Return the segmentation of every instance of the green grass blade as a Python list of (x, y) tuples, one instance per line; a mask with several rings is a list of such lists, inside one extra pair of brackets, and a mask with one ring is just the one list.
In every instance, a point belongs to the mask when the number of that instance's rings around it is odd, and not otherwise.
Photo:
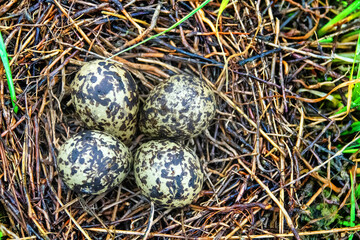
[(225, 63), (224, 67), (226, 83), (226, 91), (228, 91), (228, 87), (227, 89), (228, 83), (228, 68), (227, 70), (228, 63), (227, 58), (226, 58), (222, 43), (220, 38), (219, 31), (219, 21), (221, 17), (222, 12), (224, 11), (228, 4), (229, 0), (222, 0), (217, 17), (216, 22), (215, 30), (216, 36), (217, 39), (220, 47), (223, 54), (224, 62)]
[(359, 198), (360, 196), (360, 185), (358, 185), (355, 191), (355, 198)]
[(359, 35), (360, 31), (360, 30), (356, 30), (354, 31), (353, 31), (343, 35), (339, 40), (341, 42), (348, 42), (354, 39), (354, 36), (357, 37), (356, 35)]
[(348, 130), (341, 133), (342, 137), (344, 135), (347, 135), (355, 133), (360, 132), (360, 122), (353, 122)]
[(222, 0), (219, 10), (217, 17), (216, 24), (216, 36), (219, 43), (221, 47), (221, 48), (223, 52), (222, 44), (220, 40), (220, 38), (218, 30), (219, 20), (223, 11), (224, 11), (227, 6), (227, 5), (229, 1), (230, 0)]
[(222, 0), (219, 10), (218, 15), (218, 19), (220, 17), (222, 13), (225, 9), (227, 6), (229, 2), (229, 0)]
[(1, 32), (0, 33), (0, 56), (4, 67), (8, 85), (13, 108), (14, 108), (14, 112), (17, 113), (18, 111), (18, 107), (16, 104), (17, 98), (16, 100), (16, 95), (15, 91), (14, 86), (12, 75), (9, 63), (5, 45), (3, 40)]
[[(353, 57), (354, 59), (351, 70), (350, 75), (350, 81), (355, 78), (354, 77), (354, 73), (356, 65), (357, 65), (358, 71), (357, 69), (356, 79), (360, 79), (360, 63), (356, 61), (360, 56), (360, 36), (359, 34), (355, 52)], [(352, 97), (351, 101), (350, 108), (359, 107), (360, 105), (360, 84), (358, 83), (354, 85), (352, 92)], [(343, 132), (342, 135), (346, 135), (355, 133), (356, 132), (360, 132), (360, 123), (358, 122), (354, 122), (351, 126), (350, 130)], [(349, 146), (344, 152), (345, 153), (354, 153), (358, 150), (359, 144), (353, 146)], [(348, 107), (344, 107), (337, 113), (341, 112), (345, 112), (347, 108)], [(352, 221), (349, 222), (352, 223)]]
[[(354, 227), (355, 226), (356, 208), (356, 202), (355, 195), (354, 182), (353, 177), (351, 172), (350, 171), (351, 188), (351, 200), (350, 217), (350, 227)], [(353, 235), (352, 233), (349, 237), (349, 240), (351, 240), (353, 239)]]
[[(360, 34), (358, 37), (358, 40), (355, 54), (354, 59), (357, 60), (355, 59), (360, 59)], [(358, 61), (358, 70), (356, 79), (359, 79), (360, 77), (360, 61)], [(355, 64), (355, 61), (354, 62)]]
[[(357, 58), (359, 58), (360, 56), (360, 35), (359, 35), (357, 43), (355, 52), (354, 59), (352, 66), (350, 80), (354, 79), (354, 72), (355, 66), (356, 64), (358, 65), (358, 69), (355, 80), (356, 78), (357, 80), (360, 76), (360, 63), (356, 63)], [(352, 95), (352, 102), (360, 97), (360, 84), (358, 83), (356, 84), (355, 84)]]
[(333, 37), (329, 37), (331, 38), (325, 38), (321, 40), (319, 40), (319, 43), (332, 43), (333, 41)]
[(336, 24), (340, 21), (346, 17), (354, 11), (360, 6), (360, 0), (356, 0), (344, 10), (334, 18), (332, 19), (318, 31), (319, 38), (320, 37), (322, 37), (324, 35), (333, 28), (335, 24)]
[(351, 172), (350, 171), (351, 187), (351, 201), (350, 218), (350, 223), (351, 227), (355, 226), (356, 209), (356, 204), (355, 193), (353, 177)]
[(140, 45), (145, 43), (150, 40), (162, 35), (170, 31), (178, 26), (189, 18), (206, 5), (212, 0), (206, 0), (206, 1), (193, 10), (187, 15), (183, 18), (167, 29), (142, 41), (136, 44), (121, 51), (106, 59), (108, 60), (123, 53), (132, 49)]
[[(360, 55), (356, 56), (355, 57), (355, 52), (342, 52), (344, 53), (339, 53), (337, 54), (339, 58), (338, 59), (334, 59), (333, 62), (336, 63), (353, 63), (355, 59), (356, 64), (357, 63), (360, 63)], [(345, 59), (349, 61), (343, 61), (346, 60)], [(343, 58), (344, 60), (342, 60)]]
[[(355, 79), (359, 79), (360, 77), (360, 61), (359, 63), (360, 55), (360, 36), (359, 34), (356, 48), (356, 49), (353, 55), (352, 66), (350, 73), (350, 81), (354, 79), (354, 73), (356, 64), (358, 64), (358, 71)], [(351, 91), (352, 97), (350, 105), (350, 108), (359, 107), (360, 103), (360, 84), (358, 83), (357, 83), (352, 87), (352, 93)], [(340, 113), (346, 111), (347, 107), (348, 106), (344, 106), (341, 110), (336, 113)], [(349, 57), (352, 56), (347, 53), (346, 53)]]

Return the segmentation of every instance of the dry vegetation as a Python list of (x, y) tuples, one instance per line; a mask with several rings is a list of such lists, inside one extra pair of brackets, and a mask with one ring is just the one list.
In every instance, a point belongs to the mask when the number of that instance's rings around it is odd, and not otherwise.
[[(86, 1), (64, 0), (34, 1), (2, 0), (0, 4), (0, 27), (10, 58), (19, 109), (18, 114), (13, 113), (3, 67), (0, 71), (0, 114), (0, 199), (3, 206), (1, 224), (2, 232), (13, 238), (17, 236), (38, 239), (136, 239), (144, 237), (156, 239), (230, 239), (257, 238), (302, 235), (329, 236), (337, 239), (354, 229), (334, 224), (318, 224), (343, 209), (350, 196), (348, 169), (354, 164), (348, 156), (337, 154), (336, 143), (339, 139), (341, 116), (330, 118), (324, 107), (324, 97), (315, 101), (316, 96), (297, 93), (298, 89), (321, 89), (327, 92), (334, 88), (346, 105), (346, 93), (349, 82), (341, 69), (331, 67), (330, 52), (335, 46), (319, 47), (315, 32), (320, 24), (327, 21), (328, 7), (315, 1), (304, 7), (296, 1), (230, 1), (219, 21), (219, 40), (216, 36), (216, 20), (220, 2), (212, 1), (177, 28), (132, 50), (112, 58), (128, 68), (138, 82), (143, 101), (153, 86), (174, 74), (182, 72), (200, 76), (211, 85), (217, 97), (218, 109), (216, 117), (208, 131), (185, 144), (193, 148), (201, 159), (207, 178), (202, 192), (193, 204), (183, 209), (170, 210), (158, 208), (152, 213), (149, 201), (141, 196), (132, 175), (118, 188), (99, 196), (85, 196), (69, 191), (57, 176), (55, 161), (59, 147), (67, 138), (84, 129), (82, 123), (77, 120), (71, 105), (68, 87), (78, 69), (84, 62), (100, 58), (107, 58), (147, 37), (166, 29), (202, 3), (198, 1), (168, 1), (159, 5), (157, 1), (136, 1), (98, 0)], [(337, 210), (325, 216), (323, 212), (314, 210), (319, 203), (336, 204)], [(133, 150), (148, 138), (140, 135), (131, 146)], [(334, 82), (317, 83), (316, 79), (330, 77)], [(358, 25), (347, 25), (348, 29), (356, 29)]]

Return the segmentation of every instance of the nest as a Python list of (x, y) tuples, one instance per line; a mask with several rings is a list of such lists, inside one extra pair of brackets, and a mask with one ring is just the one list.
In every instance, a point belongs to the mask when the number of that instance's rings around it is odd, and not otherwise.
[[(43, 239), (137, 239), (142, 238), (167, 239), (229, 239), (286, 237), (319, 234), (340, 234), (344, 229), (318, 229), (314, 226), (317, 218), (305, 221), (303, 215), (308, 216), (310, 206), (327, 198), (321, 195), (324, 188), (339, 195), (339, 204), (347, 202), (350, 178), (346, 170), (352, 164), (347, 158), (339, 155), (333, 143), (339, 136), (339, 129), (332, 119), (318, 109), (322, 103), (299, 95), (296, 90), (312, 83), (308, 76), (325, 74), (346, 84), (347, 78), (320, 64), (327, 60), (325, 52), (319, 52), (313, 44), (315, 30), (328, 11), (328, 7), (308, 9), (291, 0), (271, 5), (269, 1), (235, 1), (229, 4), (216, 24), (220, 2), (211, 2), (179, 26), (160, 36), (119, 55), (115, 54), (149, 37), (167, 29), (200, 5), (199, 1), (170, 2), (101, 0), (83, 1), (61, 0), (43, 1), (11, 1), (2, 1), (0, 8), (1, 31), (11, 60), (11, 67), (20, 111), (16, 115), (13, 111), (3, 69), (0, 85), (1, 114), (0, 121), (0, 169), (1, 231), (10, 238)], [(204, 187), (199, 196), (191, 205), (181, 209), (165, 209), (154, 206), (141, 195), (131, 174), (119, 187), (99, 196), (80, 195), (68, 190), (57, 174), (55, 166), (57, 151), (66, 139), (85, 128), (77, 119), (71, 106), (68, 86), (83, 63), (95, 59), (105, 59), (110, 57), (125, 66), (138, 82), (143, 101), (154, 86), (174, 74), (184, 72), (201, 77), (210, 84), (217, 97), (218, 108), (215, 120), (203, 134), (186, 142), (200, 157), (206, 177)], [(140, 135), (131, 145), (132, 151), (148, 138)], [(290, 11), (298, 11), (297, 15), (290, 19), (284, 17)], [(344, 95), (343, 87), (336, 89)]]

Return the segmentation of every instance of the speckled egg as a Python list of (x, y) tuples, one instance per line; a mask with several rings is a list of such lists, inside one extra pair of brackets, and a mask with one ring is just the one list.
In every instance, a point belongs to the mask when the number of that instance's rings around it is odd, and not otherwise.
[(107, 133), (94, 130), (87, 130), (77, 134), (69, 139), (60, 147), (57, 159), (57, 167), (58, 173), (64, 183), (71, 189), (77, 192), (89, 194), (100, 194), (120, 184), (128, 174), (130, 170), (132, 162), (132, 156), (130, 151), (123, 143), (113, 136)]
[(81, 120), (85, 123), (88, 128), (100, 130), (107, 132), (121, 139), (126, 144), (130, 143), (135, 133), (138, 118), (137, 115), (139, 107), (139, 99), (138, 88), (136, 83), (128, 71), (119, 64), (102, 60), (97, 60), (86, 63), (78, 72), (70, 86), (71, 90), (72, 99), (75, 109)]
[(188, 75), (175, 75), (156, 86), (150, 93), (140, 114), (140, 118), (139, 125), (142, 132), (149, 136), (155, 137), (178, 138), (183, 139), (197, 136), (208, 127), (210, 121), (214, 118), (216, 110), (216, 102), (214, 94), (206, 84), (205, 82), (196, 77)]
[(136, 182), (143, 194), (156, 204), (163, 207), (172, 208), (182, 207), (192, 202), (201, 191), (204, 177), (201, 168), (199, 160), (195, 153), (190, 149), (178, 143), (163, 139), (161, 140), (152, 140), (141, 145), (137, 150), (134, 156), (134, 173)]

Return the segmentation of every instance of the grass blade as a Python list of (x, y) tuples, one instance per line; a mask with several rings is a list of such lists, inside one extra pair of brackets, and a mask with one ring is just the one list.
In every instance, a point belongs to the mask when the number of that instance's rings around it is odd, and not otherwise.
[(218, 19), (220, 17), (222, 13), (225, 9), (227, 6), (229, 2), (229, 0), (222, 0), (219, 10), (218, 15)]
[(216, 31), (216, 37), (218, 41), (220, 47), (223, 54), (224, 61), (225, 63), (224, 67), (226, 83), (226, 92), (228, 89), (227, 90), (228, 83), (228, 70), (227, 65), (228, 67), (228, 62), (226, 58), (222, 43), (220, 39), (219, 30), (219, 20), (221, 17), (222, 12), (224, 11), (228, 4), (229, 0), (222, 0), (217, 17), (216, 22), (215, 33)]
[[(351, 200), (350, 217), (350, 227), (354, 227), (355, 225), (356, 207), (355, 191), (354, 186), (354, 180), (351, 171), (350, 171), (351, 189)], [(353, 239), (353, 235), (352, 233), (349, 237), (349, 240), (351, 240)]]
[[(227, 5), (229, 2), (229, 0), (222, 0), (218, 13), (217, 19), (216, 22), (216, 36), (219, 43), (221, 47), (222, 52), (224, 52), (223, 49), (222, 44), (220, 40), (219, 32), (218, 30), (219, 20), (223, 11), (224, 11), (227, 6)], [(224, 57), (225, 59), (225, 56)], [(226, 59), (225, 60), (226, 62)]]
[(5, 45), (3, 40), (1, 32), (0, 33), (0, 56), (4, 67), (8, 85), (13, 108), (14, 108), (14, 112), (17, 113), (18, 111), (18, 107), (16, 104), (17, 98), (16, 100), (16, 95), (15, 91), (14, 86), (12, 75), (9, 63)]
[[(354, 64), (358, 58), (359, 60), (360, 58), (360, 35), (359, 33), (357, 44), (356, 50), (354, 58)], [(358, 70), (356, 79), (359, 79), (360, 77), (360, 63), (358, 60)]]
[(334, 27), (340, 21), (346, 17), (351, 13), (357, 9), (360, 5), (360, 0), (356, 0), (344, 10), (342, 12), (332, 19), (318, 31), (319, 38), (320, 37), (324, 35)]
[[(359, 34), (354, 57), (354, 60), (351, 71), (351, 76), (350, 80), (354, 79), (354, 73), (355, 65), (357, 64), (358, 70), (356, 75), (356, 79), (359, 79), (360, 77), (360, 63), (355, 63), (357, 62), (356, 61), (360, 56), (360, 36)], [(360, 98), (360, 84), (358, 83), (356, 84), (355, 85), (353, 91), (353, 96), (352, 101), (354, 101), (359, 98)]]

